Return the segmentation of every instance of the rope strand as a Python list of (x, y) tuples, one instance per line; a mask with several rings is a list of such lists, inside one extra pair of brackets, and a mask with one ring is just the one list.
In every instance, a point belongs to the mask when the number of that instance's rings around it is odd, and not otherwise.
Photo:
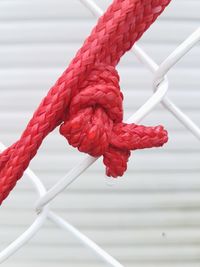
[(115, 177), (122, 175), (127, 167), (127, 163), (130, 151), (135, 149), (163, 145), (167, 140), (167, 132), (161, 127), (150, 127), (131, 125), (122, 123), (123, 115), (122, 103), (123, 97), (119, 85), (119, 77), (115, 69), (115, 67), (124, 53), (130, 49), (133, 45), (156, 19), (165, 8), (169, 4), (170, 0), (115, 0), (100, 19), (68, 67), (50, 90), (47, 95), (42, 101), (27, 126), (21, 137), (17, 142), (0, 154), (0, 203), (5, 199), (25, 170), (28, 166), (30, 161), (34, 157), (44, 138), (61, 123), (60, 133), (66, 137), (69, 143), (76, 147), (81, 151), (85, 152), (93, 156), (99, 156), (103, 155), (106, 168), (107, 175)]

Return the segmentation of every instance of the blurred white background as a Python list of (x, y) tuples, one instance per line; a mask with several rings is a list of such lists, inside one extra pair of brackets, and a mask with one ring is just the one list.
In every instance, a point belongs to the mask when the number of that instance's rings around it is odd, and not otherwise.
[[(108, 187), (105, 182), (103, 165), (100, 159), (90, 168), (72, 185), (52, 203), (53, 209), (95, 241), (115, 257), (128, 267), (200, 267), (200, 143), (167, 111), (160, 104), (142, 123), (148, 125), (162, 124), (169, 130), (169, 142), (162, 148), (134, 152), (129, 161), (128, 170), (124, 176), (117, 181), (113, 187)], [(66, 67), (94, 25), (96, 21), (87, 9), (77, 0), (72, 1), (58, 0), (0, 0), (0, 139), (7, 147), (17, 139), (40, 101)], [(69, 234), (61, 231), (49, 222), (27, 245), (1, 266), (8, 267), (65, 267), (98, 267), (106, 265), (97, 260), (93, 254), (83, 247)], [(161, 63), (181, 42), (199, 26), (200, 1), (196, 0), (174, 0), (138, 43), (157, 63)], [(170, 87), (169, 96), (200, 126), (200, 90), (199, 67), (200, 49), (198, 45), (169, 72)], [(24, 176), (0, 209), (0, 249), (2, 249), (24, 231), (35, 217), (34, 206), (36, 196), (28, 178)], [(78, 162), (84, 155), (69, 146), (63, 138), (55, 130), (45, 141), (30, 166), (49, 188)], [(121, 76), (121, 85), (124, 95), (125, 118), (136, 111), (152, 93), (152, 75), (144, 66), (140, 64), (132, 53), (128, 53), (119, 64), (118, 69)], [(96, 2), (105, 10), (111, 1), (104, 0)]]

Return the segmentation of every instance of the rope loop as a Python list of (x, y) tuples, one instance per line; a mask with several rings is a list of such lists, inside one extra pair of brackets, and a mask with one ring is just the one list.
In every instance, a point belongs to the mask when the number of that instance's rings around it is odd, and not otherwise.
[(167, 133), (162, 126), (152, 127), (139, 126), (134, 124), (128, 124), (122, 123), (123, 115), (122, 100), (123, 102), (123, 95), (120, 91), (119, 80), (119, 76), (114, 67), (102, 63), (95, 66), (88, 77), (86, 81), (84, 81), (79, 91), (72, 99), (70, 104), (64, 121), (60, 128), (60, 133), (68, 140), (69, 144), (79, 149), (79, 151), (87, 153), (95, 157), (103, 156), (104, 157), (103, 161), (106, 166), (106, 171), (107, 175), (115, 177), (122, 176), (127, 168), (127, 162), (130, 155), (130, 150), (134, 150), (140, 148), (149, 148), (155, 146), (162, 146), (167, 140)]
[(94, 157), (98, 157), (104, 154), (109, 145), (112, 130), (114, 122), (121, 122), (123, 117), (123, 111), (122, 104), (123, 96), (120, 91), (119, 82), (119, 75), (113, 66), (109, 66), (101, 63), (92, 70), (86, 81), (84, 81), (79, 91), (72, 99), (64, 122), (60, 128), (60, 133), (67, 138), (69, 144), (79, 149), (79, 151), (87, 153)]
[(43, 99), (34, 113), (18, 141), (12, 145), (0, 154), (0, 204), (8, 195), (22, 175), (32, 159), (36, 154), (44, 139), (48, 134), (61, 124), (60, 129), (60, 133), (65, 136), (70, 144), (82, 151), (96, 157), (103, 155), (103, 161), (106, 167), (106, 171), (107, 175), (115, 177), (123, 175), (127, 167), (127, 163), (131, 150), (163, 145), (167, 140), (167, 133), (161, 126), (155, 127), (148, 127), (132, 124), (126, 124), (122, 122), (123, 116), (123, 111), (122, 106), (123, 96), (120, 90), (119, 81), (119, 77), (115, 68), (121, 58), (143, 34), (163, 11), (170, 2), (170, 0), (114, 0), (102, 17), (98, 20), (97, 24), (86, 39), (74, 58)]

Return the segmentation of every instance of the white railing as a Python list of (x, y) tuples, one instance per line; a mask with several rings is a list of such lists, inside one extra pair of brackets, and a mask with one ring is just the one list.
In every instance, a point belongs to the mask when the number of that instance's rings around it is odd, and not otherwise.
[[(69, 232), (80, 241), (80, 242), (91, 250), (99, 257), (111, 266), (118, 267), (124, 267), (120, 263), (101, 248), (95, 243), (70, 224), (55, 213), (51, 211), (48, 204), (61, 192), (77, 179), (88, 167), (94, 163), (97, 159), (90, 156), (86, 156), (85, 159), (78, 164), (63, 178), (58, 181), (51, 189), (47, 191), (39, 178), (35, 175), (33, 171), (28, 168), (25, 173), (31, 181), (39, 197), (35, 209), (37, 214), (37, 218), (27, 230), (0, 253), (0, 263), (3, 262), (29, 241), (40, 229), (48, 218), (50, 220), (61, 228)], [(136, 123), (139, 122), (157, 106), (157, 104), (161, 102), (166, 109), (170, 112), (195, 136), (200, 140), (200, 128), (182, 111), (167, 97), (165, 96), (169, 88), (168, 84), (167, 73), (200, 39), (200, 28), (199, 28), (194, 32), (180, 45), (159, 65), (157, 65), (137, 44), (133, 47), (132, 51), (137, 57), (153, 74), (153, 94), (128, 120), (128, 122)], [(102, 15), (102, 10), (91, 0), (79, 0), (96, 16)], [(0, 149), (2, 152), (5, 148), (4, 145), (0, 142)]]

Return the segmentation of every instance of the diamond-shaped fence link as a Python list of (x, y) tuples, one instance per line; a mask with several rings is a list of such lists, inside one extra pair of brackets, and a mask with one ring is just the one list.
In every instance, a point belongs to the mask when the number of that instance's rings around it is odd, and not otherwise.
[[(40, 180), (29, 167), (25, 172), (31, 181), (39, 197), (35, 208), (37, 215), (36, 219), (22, 235), (21, 235), (6, 248), (0, 252), (0, 264), (8, 258), (28, 242), (43, 226), (46, 220), (50, 220), (59, 227), (69, 232), (82, 243), (81, 244), (86, 246), (100, 258), (111, 266), (116, 267), (123, 267), (120, 263), (72, 225), (70, 224), (51, 210), (48, 204), (61, 192), (67, 188), (72, 183), (91, 165), (98, 159), (88, 156), (87, 156), (79, 163), (64, 177), (57, 182), (48, 192)], [(200, 28), (199, 28), (194, 32), (184, 41), (159, 65), (156, 64), (150, 56), (146, 54), (144, 50), (137, 45), (134, 46), (132, 50), (141, 63), (145, 65), (153, 74), (153, 94), (128, 120), (128, 122), (135, 123), (140, 121), (148, 114), (161, 102), (163, 106), (177, 118), (185, 127), (189, 131), (200, 140), (200, 128), (182, 111), (167, 97), (165, 95), (169, 88), (167, 74), (170, 69), (189, 51), (200, 39)], [(102, 10), (91, 0), (79, 0), (97, 17), (102, 14)], [(0, 142), (0, 149), (1, 151), (5, 149), (4, 145)]]

